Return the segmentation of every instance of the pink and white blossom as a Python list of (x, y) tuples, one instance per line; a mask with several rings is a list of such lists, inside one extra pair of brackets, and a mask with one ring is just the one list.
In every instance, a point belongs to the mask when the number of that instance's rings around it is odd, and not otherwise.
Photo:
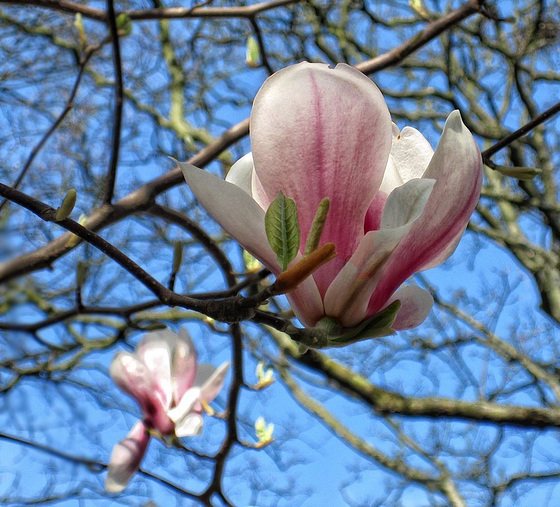
[(113, 360), (110, 369), (111, 376), (118, 386), (137, 401), (144, 417), (132, 429), (128, 436), (114, 447), (111, 457), (106, 482), (106, 491), (111, 492), (121, 492), (140, 465), (148, 446), (151, 434), (155, 433), (164, 437), (171, 436), (180, 437), (200, 435), (203, 423), (203, 403), (210, 403), (216, 396), (222, 387), (230, 363), (223, 363), (219, 368), (206, 364), (198, 364), (196, 351), (186, 331), (182, 330), (178, 335), (169, 330), (162, 330), (146, 334), (141, 341), (133, 354), (126, 352), (119, 352)]
[(415, 327), (425, 319), (434, 303), (429, 293), (417, 286), (401, 286), (413, 273), (439, 265), (454, 252), (479, 198), (482, 178), (482, 158), (472, 135), (463, 123), (459, 111), (450, 113), (435, 153), (425, 138), (414, 128), (406, 127), (401, 131), (392, 123), (387, 106), (379, 89), (369, 78), (348, 65), (340, 64), (333, 69), (323, 64), (301, 63), (282, 70), (267, 79), (254, 100), (250, 131), (252, 152), (233, 165), (225, 181), (190, 164), (180, 164), (187, 183), (199, 201), (233, 238), (277, 275), (281, 270), (266, 238), (264, 217), (267, 208), (280, 192), (295, 200), (298, 210), (303, 248), (319, 203), (325, 197), (330, 199), (330, 209), (322, 236), (322, 243), (332, 242), (336, 245), (337, 257), (323, 266), (287, 296), (296, 315), (307, 326), (314, 326), (324, 317), (334, 318), (347, 330), (378, 313), (397, 299), (402, 303), (392, 327), (397, 330)]

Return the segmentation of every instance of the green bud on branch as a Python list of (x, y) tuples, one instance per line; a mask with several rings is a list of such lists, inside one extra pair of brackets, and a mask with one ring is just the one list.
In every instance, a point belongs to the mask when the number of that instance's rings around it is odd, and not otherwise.
[(267, 425), (263, 417), (259, 417), (255, 423), (255, 431), (259, 442), (257, 447), (262, 447), (268, 444), (273, 441), (272, 435), (274, 430), (274, 424), (271, 423)]
[(116, 17), (116, 23), (118, 34), (119, 36), (124, 37), (130, 35), (132, 31), (132, 24), (130, 18), (126, 14), (122, 13)]
[(71, 213), (72, 212), (76, 202), (77, 194), (75, 189), (71, 187), (68, 191), (62, 202), (61, 206), (55, 211), (54, 221), (58, 222), (68, 218)]
[(172, 270), (173, 273), (177, 273), (179, 270), (181, 266), (183, 258), (183, 246), (181, 242), (177, 241), (174, 245), (173, 261)]
[(83, 18), (81, 13), (77, 13), (75, 16), (74, 25), (78, 33), (78, 39), (80, 44), (83, 49), (87, 46), (87, 37), (84, 29), (83, 22)]
[(77, 265), (76, 276), (77, 287), (80, 288), (82, 287), (86, 277), (87, 271), (87, 264), (81, 261), (79, 261)]
[(527, 167), (520, 167), (510, 166), (496, 165), (492, 168), (501, 174), (506, 176), (515, 178), (519, 180), (528, 181), (541, 174), (542, 172), (539, 168)]
[(319, 245), (327, 216), (330, 206), (330, 198), (324, 198), (320, 203), (310, 229), (305, 246), (304, 255), (307, 255), (314, 251)]
[(246, 51), (246, 63), (248, 67), (253, 68), (258, 68), (259, 66), (260, 55), (260, 51), (257, 40), (253, 36), (249, 36), (247, 40)]

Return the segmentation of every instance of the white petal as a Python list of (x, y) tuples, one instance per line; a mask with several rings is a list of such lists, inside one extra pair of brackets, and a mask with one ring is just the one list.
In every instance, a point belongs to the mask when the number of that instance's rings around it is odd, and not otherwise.
[(197, 436), (201, 434), (203, 425), (203, 418), (201, 414), (197, 413), (191, 413), (177, 423), (175, 431), (176, 436), (179, 438), (190, 436)]
[(399, 173), (393, 157), (391, 154), (389, 157), (380, 188), (380, 191), (388, 195), (396, 188), (403, 185), (404, 181)]
[(429, 164), (433, 156), (434, 152), (430, 144), (418, 130), (408, 126), (398, 133), (398, 129), (393, 128), (393, 137), (391, 151), (391, 155), (397, 170), (401, 178), (404, 183), (414, 178), (421, 178)]
[(402, 287), (394, 293), (385, 306), (389, 305), (396, 300), (400, 300), (401, 306), (392, 327), (396, 330), (402, 330), (414, 328), (422, 323), (426, 319), (433, 305), (433, 298), (430, 293), (420, 287), (411, 285)]
[(178, 405), (172, 409), (167, 412), (167, 415), (176, 425), (183, 419), (192, 411), (199, 407), (200, 399), (200, 388), (194, 387), (185, 392)]
[(276, 260), (276, 256), (269, 245), (265, 230), (265, 212), (253, 198), (240, 188), (233, 184), (223, 180), (212, 174), (189, 164), (177, 162), (187, 183), (198, 200), (218, 223), (251, 254), (276, 273), (281, 272)]
[(396, 188), (388, 197), (384, 209), (381, 222), (381, 229), (393, 229), (412, 222), (419, 218), (424, 210), (430, 196), (435, 183), (435, 179), (414, 179), (409, 181), (400, 187)]
[(252, 181), (253, 169), (254, 169), (252, 153), (248, 153), (232, 165), (225, 179), (227, 181), (235, 185), (244, 190), (247, 194), (252, 195)]

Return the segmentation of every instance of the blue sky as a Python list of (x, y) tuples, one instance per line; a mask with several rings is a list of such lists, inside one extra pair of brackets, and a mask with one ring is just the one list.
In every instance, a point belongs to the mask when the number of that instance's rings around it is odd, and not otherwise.
[[(259, 415), (276, 425), (275, 442), (261, 452), (237, 447), (226, 467), (225, 489), (236, 505), (299, 505), (311, 507), (319, 505), (369, 505), (372, 498), (380, 498), (388, 483), (394, 490), (387, 503), (413, 507), (433, 505), (435, 500), (415, 485), (402, 487), (399, 478), (363, 458), (297, 405), (280, 380), (261, 392), (243, 390), (239, 406), (241, 439), (255, 442), (253, 423)], [(0, 398), (0, 426), (3, 432), (42, 443), (76, 456), (107, 462), (114, 444), (124, 437), (140, 415), (137, 405), (115, 387), (106, 372), (116, 350), (136, 344), (142, 333), (133, 332), (125, 344), (89, 355), (75, 372), (48, 382), (37, 376), (27, 379)], [(459, 396), (470, 401), (502, 384), (510, 370), (493, 366), (499, 361), (482, 346), (471, 345), (434, 354), (424, 361), (414, 344), (416, 339), (433, 337), (435, 342), (474, 332), (466, 326), (450, 320), (445, 312), (434, 310), (425, 327), (390, 338), (358, 344), (328, 353), (366, 375), (372, 382), (412, 395)], [(446, 300), (458, 295), (459, 305), (476, 318), (493, 325), (496, 333), (518, 343), (538, 329), (532, 343), (556, 336), (557, 331), (538, 309), (539, 300), (531, 277), (521, 269), (510, 254), (467, 233), (455, 255), (445, 265), (427, 273), (426, 278)], [(102, 489), (104, 474), (57, 459), (47, 460), (43, 453), (0, 439), (0, 497), (14, 485), (18, 496), (29, 498), (51, 483), (56, 493), (76, 488)], [(309, 371), (301, 367), (297, 376), (306, 391), (313, 394), (364, 440), (389, 453), (398, 452), (398, 445), (387, 424), (363, 405), (346, 399)], [(497, 457), (496, 474), (524, 469), (527, 450), (523, 445), (535, 438), (531, 462), (537, 470), (558, 464), (559, 447), (553, 431), (533, 432), (506, 428), (506, 441)], [(154, 439), (142, 467), (196, 493), (209, 479), (210, 467), (191, 454), (169, 449)], [(494, 439), (497, 431), (490, 426), (423, 420), (410, 421), (396, 416), (405, 431), (428, 449), (434, 442), (448, 438), (455, 448), (481, 445)], [(119, 181), (122, 194), (170, 169), (172, 163), (162, 154), (142, 164), (133, 150), (155, 134), (152, 125), (137, 124), (137, 137), (123, 141)], [(117, 244), (121, 235), (136, 235), (132, 255), (163, 281), (169, 272), (171, 246), (152, 251), (148, 235), (150, 218), (142, 218), (105, 229), (103, 236)], [(189, 290), (195, 280), (197, 291), (223, 288), (223, 278), (211, 273), (211, 262), (199, 247), (188, 247), (177, 285), (178, 290)], [(152, 498), (159, 506), (194, 504), (146, 477), (138, 474), (118, 500), (136, 506)], [(186, 323), (203, 361), (217, 365), (231, 356), (229, 337), (195, 321)], [(55, 264), (55, 271), (38, 274), (38, 280), (60, 287), (73, 287), (73, 259), (85, 257), (101, 258), (91, 248), (81, 247), (66, 260)], [(106, 291), (107, 300), (135, 302), (147, 295), (145, 290), (123, 284), (107, 288), (102, 279), (90, 280), (84, 294), (91, 300)], [(257, 362), (250, 350), (251, 343), (276, 356), (271, 340), (254, 324), (244, 324), (247, 335), (244, 378), (248, 384), (256, 383), (255, 370)], [(189, 449), (211, 454), (217, 451), (224, 435), (224, 422), (207, 417), (203, 436), (183, 441)], [(204, 211), (193, 209), (191, 194), (184, 184), (162, 196), (194, 218), (203, 218), (213, 236), (221, 235), (219, 227), (206, 218)], [(534, 490), (514, 501), (506, 497), (500, 505), (551, 505), (560, 490), (553, 484)], [(40, 349), (26, 335), (12, 333), (0, 343), (0, 359)], [(248, 70), (235, 78), (248, 94), (254, 94), (266, 76), (262, 70)], [(45, 234), (30, 238), (18, 237), (13, 249), (27, 249), (61, 233), (50, 224)], [(249, 109), (225, 105), (219, 109), (219, 118), (232, 124), (246, 117)], [(29, 322), (40, 316), (33, 309), (19, 306), (1, 318), (11, 321)], [(555, 99), (557, 88), (543, 83), (538, 101), (544, 110)], [(41, 333), (42, 338), (57, 344), (69, 337), (62, 325)], [(390, 70), (373, 76), (383, 87), (398, 88), (398, 78)], [(509, 403), (535, 405), (533, 391), (502, 398)], [(482, 491), (467, 483), (464, 492), (473, 505), (483, 505)], [(103, 277), (128, 279), (116, 265), (107, 262), (103, 269)], [(463, 389), (460, 360), (467, 364), (476, 381)], [(107, 157), (105, 130), (91, 147), (101, 157)], [(112, 497), (105, 500), (93, 495), (80, 503), (87, 505), (115, 505)], [(89, 196), (81, 193), (73, 219), (90, 206)], [(27, 144), (14, 149), (15, 168), (28, 151)], [(456, 456), (442, 456), (451, 469), (461, 469), (462, 462)], [(511, 286), (499, 318), (494, 318), (502, 306), (500, 296), (507, 292), (503, 272)], [(232, 242), (228, 250), (240, 269), (239, 248)], [(439, 135), (431, 125), (425, 132), (434, 147)], [(0, 125), (10, 126), (12, 116), (0, 109)], [(531, 352), (553, 360), (553, 347)], [(233, 150), (237, 157), (249, 149), (247, 139)], [(225, 407), (227, 388), (214, 403), (218, 409)], [(430, 469), (417, 455), (409, 458), (412, 464)], [(513, 128), (519, 124), (514, 112), (505, 122)], [(190, 240), (179, 228), (173, 233), (177, 240)], [(133, 107), (126, 105), (125, 118), (137, 117)], [(505, 16), (513, 2), (499, 3)], [(44, 199), (54, 203), (58, 196), (47, 193)], [(215, 91), (219, 94), (228, 92), (223, 82)], [(286, 491), (293, 496), (272, 493), (272, 488)], [(61, 505), (77, 505), (77, 500), (60, 501)], [(37, 137), (44, 130), (43, 122), (38, 122)], [(18, 220), (36, 220), (22, 213)], [(0, 382), (6, 382), (6, 373), (0, 370)], [(38, 160), (38, 167), (44, 170), (46, 160)], [(533, 224), (528, 218), (524, 225), (528, 231)], [(102, 160), (94, 172), (105, 170)], [(88, 339), (96, 337), (89, 326)], [(504, 93), (500, 84), (495, 93)], [(91, 126), (102, 123), (97, 117)], [(54, 142), (45, 151), (56, 149)], [(65, 185), (62, 176), (56, 183)], [(479, 304), (490, 299), (494, 304)]]

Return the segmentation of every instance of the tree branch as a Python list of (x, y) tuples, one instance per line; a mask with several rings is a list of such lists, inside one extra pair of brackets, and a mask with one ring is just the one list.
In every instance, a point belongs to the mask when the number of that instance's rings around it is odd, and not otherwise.
[(119, 37), (114, 8), (114, 4), (113, 0), (107, 0), (107, 22), (110, 32), (113, 50), (113, 62), (115, 78), (115, 99), (111, 155), (107, 174), (105, 192), (103, 202), (105, 204), (110, 204), (113, 198), (116, 177), (118, 166), (120, 144), (122, 123), (123, 103), (124, 99), (123, 94), (123, 84), (122, 67)]
[[(156, 9), (126, 10), (116, 14), (125, 13), (130, 20), (182, 19), (187, 18), (251, 18), (265, 11), (296, 3), (301, 0), (274, 0), (269, 2), (262, 2), (250, 6), (232, 7), (201, 7), (187, 8), (179, 7)], [(86, 6), (80, 3), (64, 0), (0, 0), (6, 4), (29, 5), (74, 14), (80, 13), (83, 17), (107, 23), (107, 13), (102, 10)]]
[(356, 68), (365, 74), (370, 74), (394, 65), (419, 49), (461, 21), (482, 10), (484, 4), (484, 0), (470, 0), (462, 6), (437, 20), (430, 23), (425, 29), (409, 40), (384, 54), (372, 59), (356, 65)]
[(365, 378), (316, 350), (309, 349), (304, 355), (300, 353), (297, 344), (284, 335), (274, 332), (273, 336), (284, 352), (302, 364), (327, 377), (343, 390), (355, 398), (360, 399), (372, 408), (377, 414), (395, 414), (412, 417), (447, 418), (485, 422), (502, 425), (507, 425), (531, 428), (560, 427), (560, 408), (534, 408), (511, 405), (507, 406), (484, 401), (468, 402), (449, 398), (435, 397), (418, 398), (404, 396), (392, 391), (374, 385)]
[(554, 116), (560, 111), (560, 101), (528, 122), (517, 130), (509, 134), (491, 147), (482, 152), (483, 159), (488, 159), (493, 155), (516, 140), (522, 137), (538, 126)]

